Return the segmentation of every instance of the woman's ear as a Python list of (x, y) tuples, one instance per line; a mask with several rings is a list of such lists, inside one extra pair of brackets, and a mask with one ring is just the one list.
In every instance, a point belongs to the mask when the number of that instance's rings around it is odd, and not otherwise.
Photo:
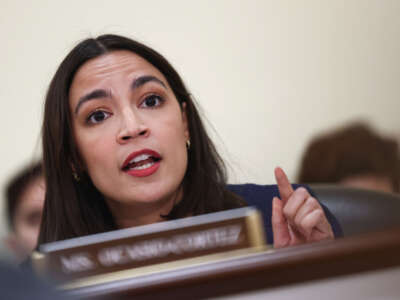
[(190, 140), (190, 136), (189, 125), (186, 110), (186, 106), (187, 106), (186, 102), (182, 102), (182, 106), (181, 104), (182, 110), (182, 118), (184, 129), (184, 134), (186, 138), (186, 140)]
[(77, 173), (80, 172), (80, 167), (79, 165), (75, 165), (77, 164), (71, 161), (73, 160), (69, 160), (69, 165), (72, 171), (73, 172)]
[(87, 170), (86, 169), (84, 162), (81, 159), (77, 149), (73, 149), (71, 154), (68, 160), (70, 166), (72, 171), (77, 173), (79, 174)]

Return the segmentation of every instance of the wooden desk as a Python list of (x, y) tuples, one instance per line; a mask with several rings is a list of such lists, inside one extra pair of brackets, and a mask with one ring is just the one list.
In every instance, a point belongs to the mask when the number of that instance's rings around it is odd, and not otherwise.
[[(343, 280), (343, 275), (355, 276), (372, 273), (361, 273), (366, 271), (378, 273), (384, 271), (399, 273), (400, 259), (400, 228), (395, 228), (385, 231), (325, 242), (288, 248), (266, 253), (257, 253), (210, 263), (205, 262), (201, 264), (183, 267), (179, 269), (135, 277), (105, 284), (72, 290), (71, 294), (84, 298), (102, 298), (119, 299), (123, 298), (146, 299), (200, 299), (220, 297), (228, 299), (235, 297), (247, 295), (260, 295), (257, 293), (267, 293), (283, 291), (290, 287), (308, 284), (318, 284), (323, 279), (330, 281)], [(398, 288), (400, 292), (400, 279)]]

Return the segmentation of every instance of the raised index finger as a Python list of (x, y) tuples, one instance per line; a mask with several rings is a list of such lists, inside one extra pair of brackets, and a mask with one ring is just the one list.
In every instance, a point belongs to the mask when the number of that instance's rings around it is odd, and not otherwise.
[(293, 189), (284, 171), (280, 167), (276, 167), (274, 172), (281, 198), (281, 199), (285, 205), (287, 201), (292, 194), (293, 193)]

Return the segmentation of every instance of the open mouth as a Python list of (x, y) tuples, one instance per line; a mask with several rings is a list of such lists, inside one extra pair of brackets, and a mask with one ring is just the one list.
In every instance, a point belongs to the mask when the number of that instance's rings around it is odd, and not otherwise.
[(123, 172), (124, 171), (130, 171), (132, 172), (144, 170), (148, 169), (152, 167), (156, 164), (161, 161), (161, 157), (160, 154), (152, 150), (146, 149), (143, 150), (135, 152), (128, 156), (128, 157), (122, 167)]
[(148, 154), (140, 154), (128, 162), (122, 169), (123, 171), (134, 170), (142, 170), (150, 167), (161, 160), (161, 158), (160, 157), (156, 157)]

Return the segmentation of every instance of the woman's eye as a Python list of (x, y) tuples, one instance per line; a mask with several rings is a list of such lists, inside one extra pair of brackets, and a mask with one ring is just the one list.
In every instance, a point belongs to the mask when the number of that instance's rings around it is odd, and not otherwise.
[(88, 123), (95, 124), (99, 123), (107, 119), (111, 114), (107, 112), (99, 110), (97, 111), (95, 111), (88, 116), (87, 121)]
[(151, 96), (147, 96), (143, 101), (140, 106), (146, 108), (153, 108), (158, 106), (161, 105), (164, 100), (163, 99), (163, 98), (157, 95), (149, 95)]

